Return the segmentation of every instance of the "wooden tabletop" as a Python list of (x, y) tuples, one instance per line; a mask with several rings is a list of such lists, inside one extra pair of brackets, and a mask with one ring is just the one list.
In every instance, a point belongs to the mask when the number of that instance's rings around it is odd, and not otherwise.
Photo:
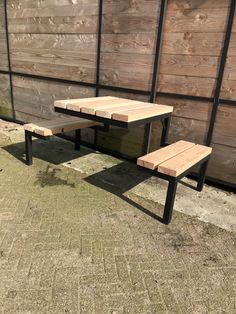
[(109, 96), (105, 96), (103, 97), (97, 97), (80, 99), (58, 100), (54, 103), (55, 108), (67, 109), (67, 110), (84, 113), (89, 115), (94, 116), (125, 122), (132, 122), (152, 117), (160, 116), (165, 114), (169, 114), (173, 111), (173, 107), (164, 105), (154, 104), (126, 99)]

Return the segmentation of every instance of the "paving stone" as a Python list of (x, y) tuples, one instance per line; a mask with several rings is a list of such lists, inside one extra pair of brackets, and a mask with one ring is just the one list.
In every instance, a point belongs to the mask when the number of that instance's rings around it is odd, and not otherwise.
[[(86, 174), (49, 161), (60, 148), (68, 158), (94, 154), (84, 149), (75, 155), (72, 145), (63, 141), (42, 142), (37, 140), (34, 144), (34, 163), (32, 167), (26, 167), (19, 159), (24, 153), (24, 143), (2, 140), (0, 131), (0, 143), (4, 146), (0, 151), (0, 161), (1, 165), (0, 182), (0, 313), (74, 313), (87, 314), (161, 313), (165, 314), (188, 313), (236, 313), (236, 234), (176, 211), (171, 225), (165, 226), (142, 212), (132, 203), (128, 204), (116, 190), (116, 185), (119, 180), (119, 171), (98, 174), (93, 167), (92, 179)], [(126, 196), (137, 202), (140, 206), (156, 213), (162, 210), (162, 205), (129, 192)], [(103, 157), (96, 154), (90, 158), (94, 161), (98, 156), (100, 165)], [(122, 171), (122, 176), (130, 169), (127, 163)], [(135, 170), (131, 164), (132, 180), (135, 180)], [(115, 167), (116, 163), (112, 161), (109, 166)], [(90, 170), (89, 165), (84, 165), (84, 169)], [(123, 162), (118, 161), (119, 170)]]

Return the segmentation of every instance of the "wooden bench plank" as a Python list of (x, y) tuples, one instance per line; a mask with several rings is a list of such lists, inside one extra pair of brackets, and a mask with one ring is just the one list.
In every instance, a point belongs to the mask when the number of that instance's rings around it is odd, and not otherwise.
[(117, 97), (109, 96), (104, 96), (102, 97), (93, 97), (87, 98), (75, 99), (57, 100), (54, 103), (54, 107), (57, 107), (66, 109), (68, 105), (78, 104), (78, 107), (80, 104), (87, 103), (96, 103), (97, 101), (104, 100), (110, 100), (117, 99)]
[(153, 104), (144, 104), (143, 102), (137, 101), (133, 101), (132, 103), (126, 106), (122, 105), (115, 105), (115, 106), (111, 108), (107, 108), (96, 110), (96, 116), (98, 116), (106, 118), (112, 118), (112, 116), (114, 113), (118, 113), (129, 110), (143, 108), (145, 107), (147, 109), (151, 106), (152, 108)]
[(146, 168), (154, 170), (158, 167), (158, 165), (177, 155), (194, 146), (195, 146), (195, 143), (188, 142), (186, 141), (181, 140), (177, 142), (172, 144), (153, 152), (138, 158), (137, 163), (137, 164)]
[(148, 118), (154, 116), (161, 115), (166, 113), (170, 113), (173, 111), (173, 107), (169, 106), (161, 105), (153, 105), (153, 107), (149, 107), (149, 109), (145, 108), (141, 109), (138, 109), (128, 110), (121, 113), (115, 113), (112, 115), (112, 119), (121, 121), (126, 122), (130, 122), (142, 119)]
[(130, 101), (130, 100), (116, 98), (110, 99), (104, 99), (104, 100), (99, 97), (97, 101), (95, 102), (89, 102), (89, 101), (81, 103), (69, 104), (67, 105), (67, 109), (80, 112), (95, 114), (95, 109), (102, 107), (103, 108), (111, 106), (120, 102), (122, 103)]
[(53, 120), (48, 120), (46, 125), (46, 121), (43, 121), (36, 124), (37, 123), (31, 124), (26, 124), (24, 125), (24, 129), (37, 134), (44, 136), (49, 136), (60, 133), (64, 132), (68, 132), (76, 129), (80, 129), (89, 127), (94, 126), (99, 124), (97, 122), (85, 119), (72, 117), (73, 118), (61, 118)]
[(117, 105), (126, 107), (134, 102), (133, 100), (120, 98), (119, 99), (109, 100), (102, 101), (98, 103), (85, 105), (81, 106), (81, 112), (93, 115), (95, 115), (97, 110), (99, 110), (111, 108)]
[(56, 125), (60, 125), (60, 124), (65, 122), (65, 121), (69, 123), (73, 121), (78, 122), (79, 120), (79, 118), (75, 117), (62, 117), (60, 118), (56, 118), (52, 120), (45, 120), (34, 123), (25, 124), (23, 127), (24, 127), (24, 129), (31, 131), (36, 127), (50, 127)]
[(162, 163), (158, 166), (158, 171), (165, 174), (175, 177), (176, 177), (196, 164), (203, 159), (211, 154), (212, 150), (212, 148), (197, 144), (185, 151), (166, 161)]

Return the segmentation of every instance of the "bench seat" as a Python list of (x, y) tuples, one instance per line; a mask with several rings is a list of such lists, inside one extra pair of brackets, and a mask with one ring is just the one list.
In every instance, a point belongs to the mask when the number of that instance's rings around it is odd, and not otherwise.
[(24, 129), (30, 132), (38, 134), (42, 136), (50, 136), (61, 133), (66, 132), (72, 131), (78, 129), (86, 128), (94, 126), (99, 124), (97, 122), (81, 118), (72, 117), (70, 118), (65, 117), (67, 118), (62, 117), (64, 118), (57, 118), (52, 120), (42, 121), (41, 122), (25, 124)]
[(184, 141), (182, 140), (175, 143), (148, 154), (137, 159), (137, 165), (150, 169), (154, 170), (156, 169), (160, 172), (171, 176), (176, 177), (181, 174), (188, 169), (193, 166), (207, 156), (211, 154), (212, 148), (190, 142)]
[(200, 191), (202, 190), (204, 184), (207, 165), (209, 159), (212, 152), (212, 148), (207, 146), (201, 145), (186, 141), (181, 140), (177, 142), (138, 158), (137, 163), (141, 168), (145, 168), (160, 177), (169, 181), (166, 201), (165, 205), (163, 221), (168, 224), (171, 220), (172, 213), (174, 202), (177, 185), (178, 181), (183, 177), (190, 173), (194, 166), (201, 165), (197, 190)]
[(92, 127), (99, 125), (99, 123), (97, 122), (81, 118), (73, 117), (63, 117), (61, 118), (56, 118), (52, 120), (40, 121), (41, 122), (31, 123), (25, 124), (23, 127), (25, 131), (25, 137), (26, 159), (26, 165), (32, 165), (32, 136), (42, 138), (47, 138), (53, 135), (66, 132), (75, 131), (75, 149), (78, 150), (80, 149), (80, 129)]

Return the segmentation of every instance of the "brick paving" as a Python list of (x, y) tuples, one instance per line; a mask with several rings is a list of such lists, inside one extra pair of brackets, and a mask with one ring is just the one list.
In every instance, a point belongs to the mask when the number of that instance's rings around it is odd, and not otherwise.
[[(5, 149), (0, 149), (0, 313), (116, 313), (236, 313), (236, 263), (235, 234), (198, 220), (192, 217), (176, 212), (171, 225), (165, 226), (122, 199), (110, 190), (98, 187), (101, 183), (93, 184), (86, 179), (86, 175), (77, 171), (36, 158), (32, 167), (25, 166), (19, 159), (23, 152), (23, 146), (16, 147), (5, 138), (0, 136), (2, 146), (10, 145), (12, 149), (11, 154)], [(63, 144), (44, 143), (43, 148), (39, 141), (34, 148), (40, 154), (55, 154), (57, 159), (63, 152)], [(130, 193), (132, 200), (157, 213), (161, 213), (161, 206)]]

